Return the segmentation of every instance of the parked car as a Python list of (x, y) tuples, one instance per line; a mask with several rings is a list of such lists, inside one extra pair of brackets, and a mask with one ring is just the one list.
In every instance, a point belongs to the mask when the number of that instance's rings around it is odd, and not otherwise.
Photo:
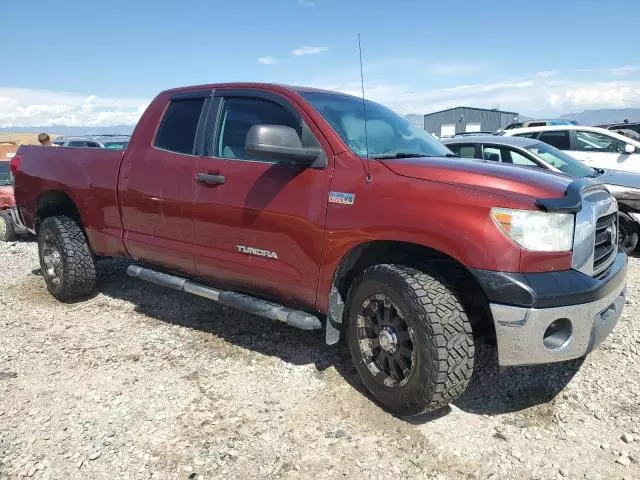
[(22, 226), (16, 225), (11, 216), (11, 208), (15, 206), (14, 192), (12, 182), (12, 178), (10, 172), (10, 160), (13, 156), (13, 152), (6, 152), (10, 154), (4, 158), (0, 158), (0, 241), (8, 242), (15, 241), (19, 235), (26, 233), (26, 229)]
[(613, 170), (595, 169), (586, 165), (560, 150), (541, 141), (524, 137), (498, 136), (480, 136), (471, 138), (454, 138), (441, 141), (452, 151), (462, 157), (533, 168), (540, 168), (565, 174), (575, 178), (595, 178), (604, 183), (618, 202), (620, 210), (619, 217), (618, 239), (619, 247), (629, 254), (637, 248), (640, 231), (640, 175), (631, 173)]
[(575, 125), (579, 124), (576, 121), (559, 119), (551, 119), (549, 120), (529, 120), (521, 122), (515, 122), (508, 125), (501, 130), (508, 130), (518, 128), (523, 128), (540, 126), (557, 125)]
[(87, 136), (59, 136), (51, 143), (63, 147), (76, 147), (101, 148), (115, 150), (121, 150), (126, 149), (130, 139), (130, 136), (120, 135), (91, 135)]
[(594, 168), (602, 168), (610, 170), (620, 170), (635, 173), (640, 173), (640, 143), (634, 140), (609, 130), (593, 127), (577, 125), (578, 126), (558, 126), (536, 127), (508, 130), (502, 133), (509, 136), (517, 136), (538, 139), (568, 153), (575, 158)]
[(608, 124), (602, 125), (597, 125), (601, 128), (617, 131), (620, 130), (629, 130), (633, 131), (638, 134), (640, 134), (640, 122), (632, 122), (624, 121), (626, 122)]
[(198, 86), (165, 91), (155, 98), (140, 119), (126, 152), (22, 146), (12, 161), (20, 220), (37, 234), (43, 278), (50, 293), (62, 302), (83, 297), (95, 289), (94, 257), (129, 257), (136, 262), (127, 269), (129, 275), (304, 329), (324, 329), (327, 343), (334, 344), (344, 334), (356, 368), (367, 388), (382, 405), (399, 414), (413, 414), (439, 408), (455, 400), (468, 386), (474, 363), (474, 335), (495, 335), (500, 365), (540, 364), (584, 357), (608, 335), (620, 317), (625, 300), (627, 257), (616, 248), (617, 203), (600, 182), (589, 178), (575, 179), (537, 169), (511, 169), (488, 163), (446, 158), (454, 154), (422, 129), (377, 103), (334, 92), (279, 85), (246, 83)]
[(484, 131), (479, 131), (477, 132), (463, 132), (455, 134), (454, 137), (447, 137), (450, 138), (466, 137), (473, 136), (492, 135), (496, 135), (497, 133), (498, 132)]
[(628, 129), (616, 129), (612, 131), (614, 131), (619, 134), (630, 138), (637, 141), (640, 141), (640, 133), (636, 133), (634, 130)]

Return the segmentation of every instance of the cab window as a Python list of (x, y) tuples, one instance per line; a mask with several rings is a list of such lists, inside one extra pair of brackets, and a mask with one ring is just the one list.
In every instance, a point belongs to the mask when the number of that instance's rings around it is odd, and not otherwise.
[(204, 98), (190, 98), (171, 101), (165, 113), (158, 131), (154, 145), (158, 148), (178, 153), (187, 154), (193, 154), (195, 139), (199, 121), (205, 100)]
[(244, 160), (254, 160), (265, 161), (261, 159), (255, 159), (245, 151), (246, 138), (250, 128), (255, 125), (281, 125), (293, 128), (299, 134), (303, 148), (320, 148), (320, 144), (299, 116), (286, 109), (277, 103), (265, 99), (254, 97), (226, 97), (223, 105), (220, 124), (220, 130), (214, 155), (222, 158)]

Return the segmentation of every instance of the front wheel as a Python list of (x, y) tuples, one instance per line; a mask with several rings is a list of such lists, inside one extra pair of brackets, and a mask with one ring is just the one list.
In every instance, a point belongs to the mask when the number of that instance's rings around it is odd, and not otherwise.
[(638, 234), (638, 224), (628, 215), (620, 211), (619, 216), (619, 222), (618, 241), (620, 250), (621, 250), (627, 254), (631, 254), (636, 248), (638, 244), (639, 235)]
[(66, 301), (87, 296), (95, 289), (96, 277), (95, 263), (83, 231), (75, 221), (65, 216), (47, 217), (38, 228), (38, 244), (41, 269), (49, 292), (57, 299), (61, 301)]
[(347, 340), (355, 367), (369, 391), (383, 406), (400, 415), (411, 415), (436, 410), (452, 402), (465, 391), (472, 376), (474, 357), (474, 346), (471, 325), (459, 301), (443, 279), (435, 274), (428, 274), (408, 267), (396, 265), (378, 265), (366, 269), (349, 290)]
[(13, 222), (9, 214), (5, 211), (0, 211), (0, 241), (9, 242), (15, 241), (18, 237), (15, 231)]

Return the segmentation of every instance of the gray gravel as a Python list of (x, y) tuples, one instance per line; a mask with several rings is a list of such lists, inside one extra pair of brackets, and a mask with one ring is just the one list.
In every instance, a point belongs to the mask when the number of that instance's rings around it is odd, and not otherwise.
[(60, 304), (48, 294), (38, 270), (37, 249), (32, 241), (0, 246), (0, 478), (77, 479), (381, 478), (468, 479), (640, 479), (640, 308), (640, 259), (630, 259), (629, 301), (623, 318), (610, 338), (578, 368), (579, 362), (539, 367), (498, 369), (495, 347), (480, 346), (475, 377), (469, 392), (449, 409), (439, 414), (414, 418), (397, 418), (380, 409), (364, 392), (343, 346), (326, 347), (320, 333), (301, 331), (236, 312), (206, 301), (129, 279), (124, 273), (126, 262), (104, 261), (99, 264), (99, 293), (85, 302)]

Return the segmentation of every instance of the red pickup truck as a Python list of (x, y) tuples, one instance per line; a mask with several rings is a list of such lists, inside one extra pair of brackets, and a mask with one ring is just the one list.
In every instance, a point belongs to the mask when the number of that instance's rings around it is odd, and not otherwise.
[(500, 365), (538, 364), (584, 357), (614, 328), (624, 305), (627, 258), (617, 250), (617, 203), (601, 183), (591, 179), (574, 180), (558, 174), (456, 158), (446, 147), (404, 118), (378, 104), (342, 94), (306, 88), (247, 83), (198, 86), (165, 91), (157, 96), (140, 119), (126, 151), (35, 147), (21, 147), (12, 162), (19, 219), (37, 236), (43, 275), (51, 295), (63, 301), (88, 295), (95, 287), (95, 258), (107, 256), (133, 258), (127, 274), (304, 329), (324, 329), (329, 345), (345, 336), (356, 368), (368, 389), (381, 404), (402, 415), (441, 408), (464, 392), (473, 371), (475, 336), (490, 334), (496, 337)]

